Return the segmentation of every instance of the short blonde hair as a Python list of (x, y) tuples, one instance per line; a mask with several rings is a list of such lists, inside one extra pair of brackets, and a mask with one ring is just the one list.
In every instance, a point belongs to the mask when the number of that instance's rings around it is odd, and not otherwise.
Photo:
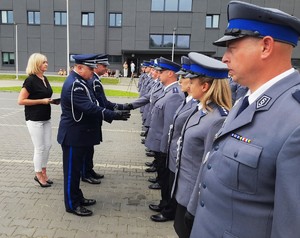
[(228, 80), (226, 79), (215, 79), (207, 77), (199, 77), (198, 79), (200, 84), (205, 83), (211, 84), (209, 89), (202, 98), (201, 103), (204, 109), (207, 110), (211, 111), (211, 107), (210, 109), (207, 105), (209, 101), (213, 102), (218, 105), (225, 108), (225, 109), (230, 110), (232, 106), (232, 101), (231, 92)]
[(30, 75), (34, 74), (41, 73), (41, 72), (40, 68), (42, 64), (46, 61), (47, 61), (47, 57), (45, 55), (38, 53), (34, 53), (29, 57), (26, 69), (26, 74)]

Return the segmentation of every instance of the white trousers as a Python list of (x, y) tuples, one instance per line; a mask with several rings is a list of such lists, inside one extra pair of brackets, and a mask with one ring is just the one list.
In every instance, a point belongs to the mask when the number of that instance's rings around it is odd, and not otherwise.
[(32, 121), (28, 120), (30, 121), (26, 121), (26, 124), (32, 140), (34, 147), (34, 155), (33, 160), (35, 172), (41, 172), (42, 168), (46, 168), (48, 162), (49, 156), (49, 152), (52, 145), (51, 143), (52, 137), (52, 133), (51, 120), (45, 121)]

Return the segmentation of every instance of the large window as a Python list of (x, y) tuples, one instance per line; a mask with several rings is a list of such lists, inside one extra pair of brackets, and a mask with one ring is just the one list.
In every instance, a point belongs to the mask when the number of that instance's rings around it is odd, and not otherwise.
[(30, 24), (39, 25), (40, 23), (40, 12), (38, 11), (28, 11), (28, 24)]
[(15, 64), (15, 60), (14, 53), (8, 52), (3, 52), (2, 55), (2, 64), (5, 65), (13, 65)]
[(54, 12), (54, 24), (57, 25), (66, 25), (67, 23), (67, 13), (65, 12)]
[(86, 13), (82, 13), (82, 26), (94, 26), (94, 13), (92, 12), (84, 12)]
[(211, 14), (207, 14), (209, 15), (206, 15), (206, 28), (219, 28), (219, 19), (220, 15), (214, 14), (216, 15)]
[[(171, 34), (161, 35), (157, 34), (153, 34), (151, 35), (150, 36), (150, 48), (172, 48), (173, 44), (173, 35)], [(190, 47), (190, 35), (175, 35), (174, 44), (175, 44), (174, 47), (176, 48), (185, 49), (189, 49)]]
[(12, 24), (14, 23), (13, 16), (13, 11), (10, 11), (4, 10), (2, 11), (1, 12), (1, 23), (4, 24)]
[(152, 0), (151, 6), (151, 10), (154, 11), (191, 11), (192, 9), (192, 0)]
[(109, 16), (109, 26), (112, 27), (121, 27), (122, 25), (122, 14), (120, 13), (110, 13)]
[(120, 55), (109, 55), (108, 57), (108, 61), (111, 63), (121, 63), (122, 61), (122, 56)]

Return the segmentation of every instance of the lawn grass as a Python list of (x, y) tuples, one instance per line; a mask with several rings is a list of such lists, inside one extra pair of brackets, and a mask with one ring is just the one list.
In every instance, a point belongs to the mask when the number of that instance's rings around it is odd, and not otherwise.
[[(101, 78), (101, 82), (104, 84), (111, 85), (117, 85), (119, 82), (120, 81), (116, 78), (110, 77), (106, 77), (108, 78)], [(66, 76), (62, 76), (46, 75), (46, 76), (50, 83), (51, 82), (64, 82), (66, 78)], [(16, 80), (16, 75), (10, 74), (0, 74), (0, 80)], [(18, 78), (19, 81), (23, 81), (29, 76), (25, 75), (19, 75)]]
[[(108, 89), (106, 90), (105, 91), (105, 95), (108, 97), (138, 97), (138, 93), (122, 91), (120, 90), (114, 90)], [(22, 87), (16, 86), (14, 87), (0, 87), (0, 91), (7, 92), (20, 92), (21, 88)], [(53, 93), (60, 94), (61, 92), (61, 87), (57, 86), (52, 86), (53, 92)]]

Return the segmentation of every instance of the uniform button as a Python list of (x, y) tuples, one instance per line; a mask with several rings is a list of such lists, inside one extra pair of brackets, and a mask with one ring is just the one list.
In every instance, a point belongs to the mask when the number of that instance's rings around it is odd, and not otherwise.
[(214, 150), (217, 151), (219, 149), (219, 145), (215, 145), (217, 146), (214, 146)]
[(234, 152), (234, 157), (236, 158), (238, 156), (238, 152)]
[(201, 201), (200, 205), (202, 206), (200, 207), (204, 207), (204, 201)]
[(199, 188), (201, 188), (201, 182), (199, 185)]
[(203, 184), (202, 186), (205, 190), (207, 186), (206, 185), (206, 184)]
[(208, 164), (207, 167), (209, 171), (212, 167), (211, 164)]

